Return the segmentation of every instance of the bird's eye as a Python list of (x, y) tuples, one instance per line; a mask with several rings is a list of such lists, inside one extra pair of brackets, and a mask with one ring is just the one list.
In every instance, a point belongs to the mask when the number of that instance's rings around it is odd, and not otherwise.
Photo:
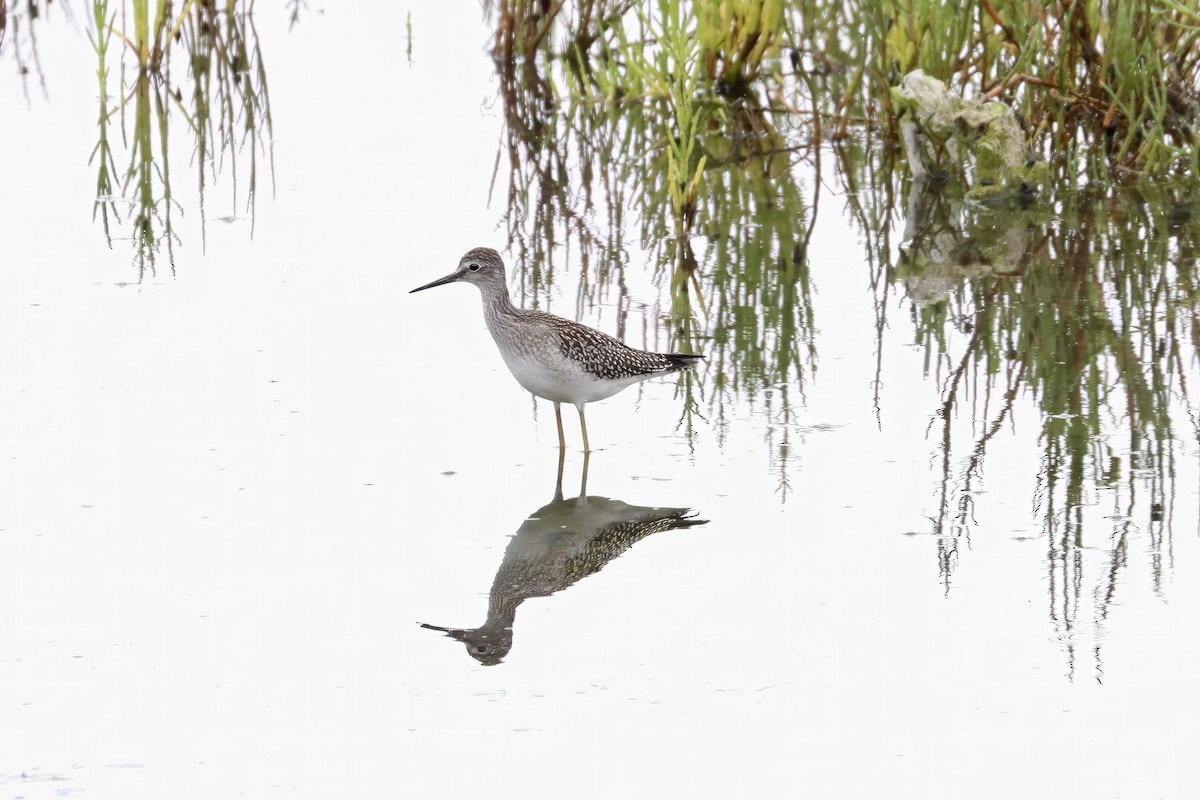
[(483, 645), (477, 645), (475, 649), (479, 653), (485, 653), (487, 648)]
[(469, 271), (473, 272), (477, 272), (480, 268), (481, 267), (477, 264), (473, 263), (468, 266)]

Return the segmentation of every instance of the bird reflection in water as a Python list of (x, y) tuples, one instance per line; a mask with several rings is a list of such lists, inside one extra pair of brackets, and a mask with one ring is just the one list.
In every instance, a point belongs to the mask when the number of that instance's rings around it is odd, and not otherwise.
[(531, 514), (518, 530), (508, 546), (491, 588), (486, 622), (478, 628), (450, 628), (421, 623), (422, 627), (441, 632), (465, 644), (468, 654), (484, 665), (499, 664), (511, 650), (513, 642), (513, 626), (518, 606), (527, 598), (546, 597), (566, 589), (578, 581), (597, 572), (636, 543), (654, 533), (705, 524), (688, 509), (632, 506), (618, 500), (585, 494), (589, 458), (585, 453), (579, 497), (563, 500), (562, 485), (565, 451), (560, 451), (554, 500)]

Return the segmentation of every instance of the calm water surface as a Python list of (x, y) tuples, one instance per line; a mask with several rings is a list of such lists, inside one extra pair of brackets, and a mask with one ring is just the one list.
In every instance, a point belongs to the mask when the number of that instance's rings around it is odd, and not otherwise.
[[(655, 380), (588, 409), (594, 454), (583, 460), (573, 414), (566, 417), (569, 450), (560, 465), (552, 410), (518, 389), (486, 334), (475, 289), (456, 285), (409, 297), (407, 290), (449, 272), (469, 246), (505, 247), (515, 293), (532, 303), (651, 347), (672, 347), (669, 290), (653, 268), (659, 244), (613, 230), (599, 210), (585, 231), (557, 217), (550, 249), (536, 193), (514, 202), (503, 105), (478, 8), (414, 8), (411, 61), (394, 38), (408, 7), (312, 9), (289, 31), (287, 8), (258, 3), (253, 34), (269, 82), (270, 128), (222, 151), (216, 126), (207, 168), (181, 112), (170, 119), (170, 201), (110, 124), (114, 175), (136, 177), (98, 205), (96, 60), (82, 12), (37, 20), (37, 70), (19, 79), (12, 27), (0, 53), (0, 152), (4, 153), (0, 219), (0, 797), (446, 796), (808, 796), (822, 798), (1193, 798), (1200, 569), (1194, 290), (1196, 229), (1188, 194), (1075, 198), (1050, 208), (980, 212), (938, 195), (905, 202), (876, 219), (881, 186), (850, 187), (836, 152), (794, 169), (806, 230), (818, 175), (823, 190), (797, 291), (779, 299), (744, 275), (724, 294), (705, 283), (698, 339), (710, 359), (691, 381)], [(740, 261), (711, 227), (691, 241), (703, 276)], [(134, 226), (143, 178), (157, 202), (150, 240)], [(764, 215), (739, 231), (781, 230)], [(352, 61), (330, 48), (355, 41)]]

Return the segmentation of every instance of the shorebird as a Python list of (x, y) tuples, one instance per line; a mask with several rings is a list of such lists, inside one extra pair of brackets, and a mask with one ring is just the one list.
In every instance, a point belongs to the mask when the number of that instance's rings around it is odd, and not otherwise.
[(535, 396), (552, 401), (555, 411), (560, 449), (566, 447), (561, 416), (561, 403), (572, 403), (578, 410), (585, 452), (590, 452), (584, 408), (587, 403), (605, 399), (642, 380), (688, 368), (704, 357), (696, 354), (654, 353), (632, 348), (613, 337), (584, 325), (542, 311), (517, 308), (510, 300), (503, 261), (497, 251), (487, 248), (475, 248), (466, 253), (453, 273), (412, 290), (411, 293), (458, 281), (474, 284), (480, 289), (486, 324), (507, 366), (520, 385)]

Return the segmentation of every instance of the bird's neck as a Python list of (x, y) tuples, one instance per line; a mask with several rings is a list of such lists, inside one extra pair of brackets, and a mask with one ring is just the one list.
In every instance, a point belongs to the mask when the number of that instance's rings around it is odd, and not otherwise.
[(485, 316), (490, 324), (495, 321), (511, 316), (517, 311), (517, 307), (512, 303), (505, 285), (485, 284), (479, 286), (481, 293)]
[(494, 590), (489, 599), (489, 603), (486, 620), (481, 629), (496, 630), (511, 629), (514, 623), (518, 605), (526, 598), (499, 595)]

